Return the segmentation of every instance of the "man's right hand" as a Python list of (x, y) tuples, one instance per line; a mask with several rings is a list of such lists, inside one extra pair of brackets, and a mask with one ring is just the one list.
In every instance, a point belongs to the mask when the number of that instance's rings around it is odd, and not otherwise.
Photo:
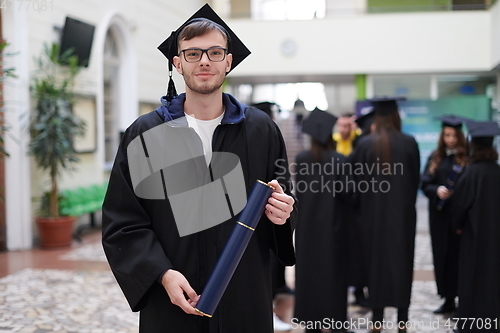
[[(199, 296), (190, 285), (184, 275), (179, 272), (172, 269), (168, 269), (162, 277), (161, 282), (170, 298), (171, 302), (175, 305), (179, 306), (185, 313), (190, 314), (198, 315), (203, 316), (193, 308), (195, 307), (199, 299)], [(186, 293), (189, 298), (190, 299), (186, 299), (184, 293)]]

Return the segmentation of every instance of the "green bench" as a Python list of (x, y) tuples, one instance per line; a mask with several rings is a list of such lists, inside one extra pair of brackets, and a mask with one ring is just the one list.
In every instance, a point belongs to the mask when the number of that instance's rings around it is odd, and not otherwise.
[(107, 188), (107, 183), (102, 184), (96, 184), (85, 187), (79, 187), (75, 189), (61, 191), (59, 205), (59, 210), (62, 215), (73, 216), (80, 216), (86, 214), (90, 214), (90, 221), (89, 225), (78, 226), (75, 237), (80, 240), (79, 234), (85, 229), (96, 227), (95, 218), (95, 212), (101, 210)]

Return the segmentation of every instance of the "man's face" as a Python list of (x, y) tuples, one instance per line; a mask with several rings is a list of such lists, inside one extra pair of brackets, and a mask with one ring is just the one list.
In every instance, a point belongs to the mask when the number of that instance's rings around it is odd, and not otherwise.
[(351, 131), (351, 119), (348, 117), (340, 117), (339, 119), (338, 117), (337, 124), (336, 122), (338, 132), (339, 132), (343, 139), (347, 139), (350, 135)]
[[(187, 63), (181, 51), (180, 56), (174, 57), (174, 64), (179, 74), (183, 75), (187, 90), (200, 94), (211, 94), (219, 89), (222, 85), (224, 81), (226, 73), (230, 70), (232, 61), (232, 54), (227, 54), (224, 60), (219, 62), (210, 61), (206, 53), (203, 53), (201, 60), (197, 62)], [(212, 30), (203, 35), (187, 40), (180, 41), (179, 46), (179, 50), (194, 48), (207, 49), (213, 47), (218, 47), (227, 48), (227, 42), (225, 36), (218, 31)]]

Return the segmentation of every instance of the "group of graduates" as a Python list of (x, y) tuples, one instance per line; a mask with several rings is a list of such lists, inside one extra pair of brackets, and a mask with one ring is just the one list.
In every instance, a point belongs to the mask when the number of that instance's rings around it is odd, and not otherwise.
[[(420, 173), (420, 159), (418, 145), (413, 137), (402, 133), (397, 99), (372, 99), (372, 111), (356, 120), (362, 133), (355, 139), (352, 151), (347, 157), (337, 152), (331, 132), (337, 118), (326, 111), (315, 110), (304, 120), (302, 130), (311, 136), (311, 147), (296, 156), (295, 183), (309, 186), (296, 186), (296, 196), (300, 205), (295, 237), (296, 260), (295, 303), (294, 316), (298, 322), (305, 323), (306, 332), (342, 332), (350, 330), (348, 325), (324, 326), (325, 322), (348, 323), (347, 312), (348, 286), (355, 286), (356, 303), (372, 308), (371, 329), (376, 332), (384, 329), (383, 325), (384, 307), (397, 307), (398, 319), (397, 326), (400, 332), (406, 332), (409, 321), (408, 313), (412, 288), (416, 225), (416, 201), (419, 187), (429, 199), (429, 220), (437, 290), (445, 303), (434, 313), (455, 315), (457, 332), (472, 332), (488, 330), (498, 331), (500, 316), (500, 204), (500, 167), (497, 162), (498, 154), (493, 146), (494, 136), (500, 134), (497, 122), (478, 122), (454, 116), (441, 116), (442, 128), (437, 148), (429, 157), (424, 172)], [(343, 187), (338, 192), (332, 193), (311, 185), (328, 182)], [(384, 189), (361, 188), (360, 183), (384, 184)], [(341, 173), (325, 172), (324, 164), (340, 164), (344, 167), (331, 167)], [(461, 129), (465, 123), (471, 138), (468, 143)], [(454, 301), (457, 295), (459, 299), (458, 308)], [(354, 166), (363, 166), (362, 172)]]

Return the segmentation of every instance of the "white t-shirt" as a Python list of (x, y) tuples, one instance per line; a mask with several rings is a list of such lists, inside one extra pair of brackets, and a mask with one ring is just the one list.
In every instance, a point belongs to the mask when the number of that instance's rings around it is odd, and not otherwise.
[(188, 124), (189, 127), (193, 128), (200, 138), (202, 142), (204, 155), (206, 160), (207, 166), (209, 165), (212, 157), (212, 140), (214, 132), (216, 128), (220, 123), (224, 115), (224, 111), (220, 116), (214, 119), (210, 120), (203, 120), (197, 119), (185, 113)]

